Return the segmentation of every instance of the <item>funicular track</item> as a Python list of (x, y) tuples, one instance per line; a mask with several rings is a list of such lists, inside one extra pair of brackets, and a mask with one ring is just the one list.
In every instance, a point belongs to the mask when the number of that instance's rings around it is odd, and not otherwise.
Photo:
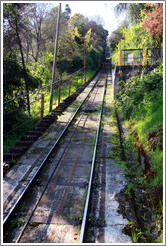
[[(106, 86), (108, 68), (103, 66), (100, 77), (98, 76), (93, 83), (89, 92), (70, 119), (50, 150), (47, 154), (42, 162), (14, 204), (4, 216), (4, 237), (6, 242), (24, 243), (37, 242), (51, 242), (55, 243), (64, 242), (83, 242), (86, 223), (86, 219), (88, 211), (88, 206), (93, 175), (100, 126)], [(11, 220), (13, 224), (14, 219), (24, 221), (23, 225), (9, 234), (8, 229), (11, 225)], [(25, 209), (18, 209), (21, 205)], [(81, 226), (81, 230), (77, 229)]]

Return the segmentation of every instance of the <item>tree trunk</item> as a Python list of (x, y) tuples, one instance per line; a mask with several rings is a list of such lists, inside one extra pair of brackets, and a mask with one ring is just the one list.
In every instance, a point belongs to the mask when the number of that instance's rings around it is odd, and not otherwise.
[(21, 42), (21, 40), (19, 34), (17, 19), (16, 20), (16, 33), (18, 41), (18, 43), (21, 55), (23, 69), (23, 73), (25, 81), (25, 84), (27, 96), (27, 104), (29, 115), (30, 113), (30, 107), (29, 92), (28, 85), (27, 74), (25, 66), (25, 63), (23, 53)]

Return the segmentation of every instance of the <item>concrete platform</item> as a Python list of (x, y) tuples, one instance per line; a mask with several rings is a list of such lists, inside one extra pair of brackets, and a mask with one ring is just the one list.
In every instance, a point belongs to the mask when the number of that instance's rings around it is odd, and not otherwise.
[[(103, 120), (104, 124), (101, 133), (101, 140), (99, 146), (100, 146), (98, 155), (99, 157), (97, 161), (96, 165), (98, 165), (98, 172), (95, 176), (96, 183), (95, 185), (96, 187), (94, 191), (92, 196), (91, 207), (91, 211), (90, 211), (93, 223), (89, 228), (89, 233), (90, 237), (88, 243), (110, 244), (131, 244), (132, 242), (131, 238), (123, 233), (123, 229), (128, 222), (118, 211), (119, 204), (115, 198), (118, 193), (127, 186), (127, 181), (122, 167), (118, 166), (116, 162), (110, 155), (110, 150), (114, 145), (111, 141), (111, 137), (114, 133), (114, 128), (113, 117), (110, 117), (110, 111), (114, 110), (111, 99), (113, 95), (109, 94), (111, 90), (109, 89), (106, 94), (105, 107), (105, 116)], [(109, 80), (108, 82), (108, 88), (110, 85)]]

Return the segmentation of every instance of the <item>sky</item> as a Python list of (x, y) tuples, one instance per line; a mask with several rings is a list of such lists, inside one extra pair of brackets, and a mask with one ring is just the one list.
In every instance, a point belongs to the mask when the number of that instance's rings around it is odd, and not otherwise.
[[(72, 12), (71, 15), (74, 15), (74, 13), (78, 13), (82, 14), (90, 20), (96, 20), (100, 22), (97, 24), (102, 24), (104, 28), (104, 29), (108, 30), (110, 36), (112, 32), (118, 28), (119, 24), (122, 20), (124, 18), (122, 15), (121, 19), (117, 19), (115, 16), (114, 10), (114, 6), (118, 3), (111, 1), (71, 1), (65, 2), (67, 1), (62, 1), (62, 11), (64, 11), (66, 3), (67, 5), (68, 3)], [(57, 6), (57, 1), (56, 4)], [(99, 17), (101, 18), (96, 18)]]

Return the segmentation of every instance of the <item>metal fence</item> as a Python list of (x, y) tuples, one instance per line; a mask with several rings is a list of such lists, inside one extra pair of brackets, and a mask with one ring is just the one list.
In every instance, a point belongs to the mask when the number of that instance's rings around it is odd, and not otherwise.
[(161, 48), (149, 48), (145, 49), (123, 49), (122, 51), (123, 61), (123, 65), (144, 65), (144, 57), (146, 56), (147, 61), (146, 64), (149, 65), (155, 65), (161, 63), (163, 59), (163, 52)]
[[(6, 137), (13, 134), (17, 132), (17, 136), (19, 131), (23, 128), (28, 129), (32, 121), (39, 120), (41, 121), (45, 112), (45, 115), (49, 113), (49, 108), (50, 88), (53, 83), (55, 87), (54, 90), (55, 97), (54, 95), (54, 108), (59, 105), (62, 97), (61, 89), (66, 88), (63, 93), (63, 99), (69, 96), (71, 92), (71, 83), (73, 88), (77, 91), (78, 87), (83, 85), (86, 81), (86, 77), (84, 73), (83, 67), (75, 72), (63, 78), (62, 79), (46, 85), (28, 93), (30, 97), (29, 96), (30, 104), (30, 114), (28, 113), (27, 100), (27, 92), (10, 99), (3, 102), (3, 136)], [(81, 78), (78, 82), (78, 77)]]

